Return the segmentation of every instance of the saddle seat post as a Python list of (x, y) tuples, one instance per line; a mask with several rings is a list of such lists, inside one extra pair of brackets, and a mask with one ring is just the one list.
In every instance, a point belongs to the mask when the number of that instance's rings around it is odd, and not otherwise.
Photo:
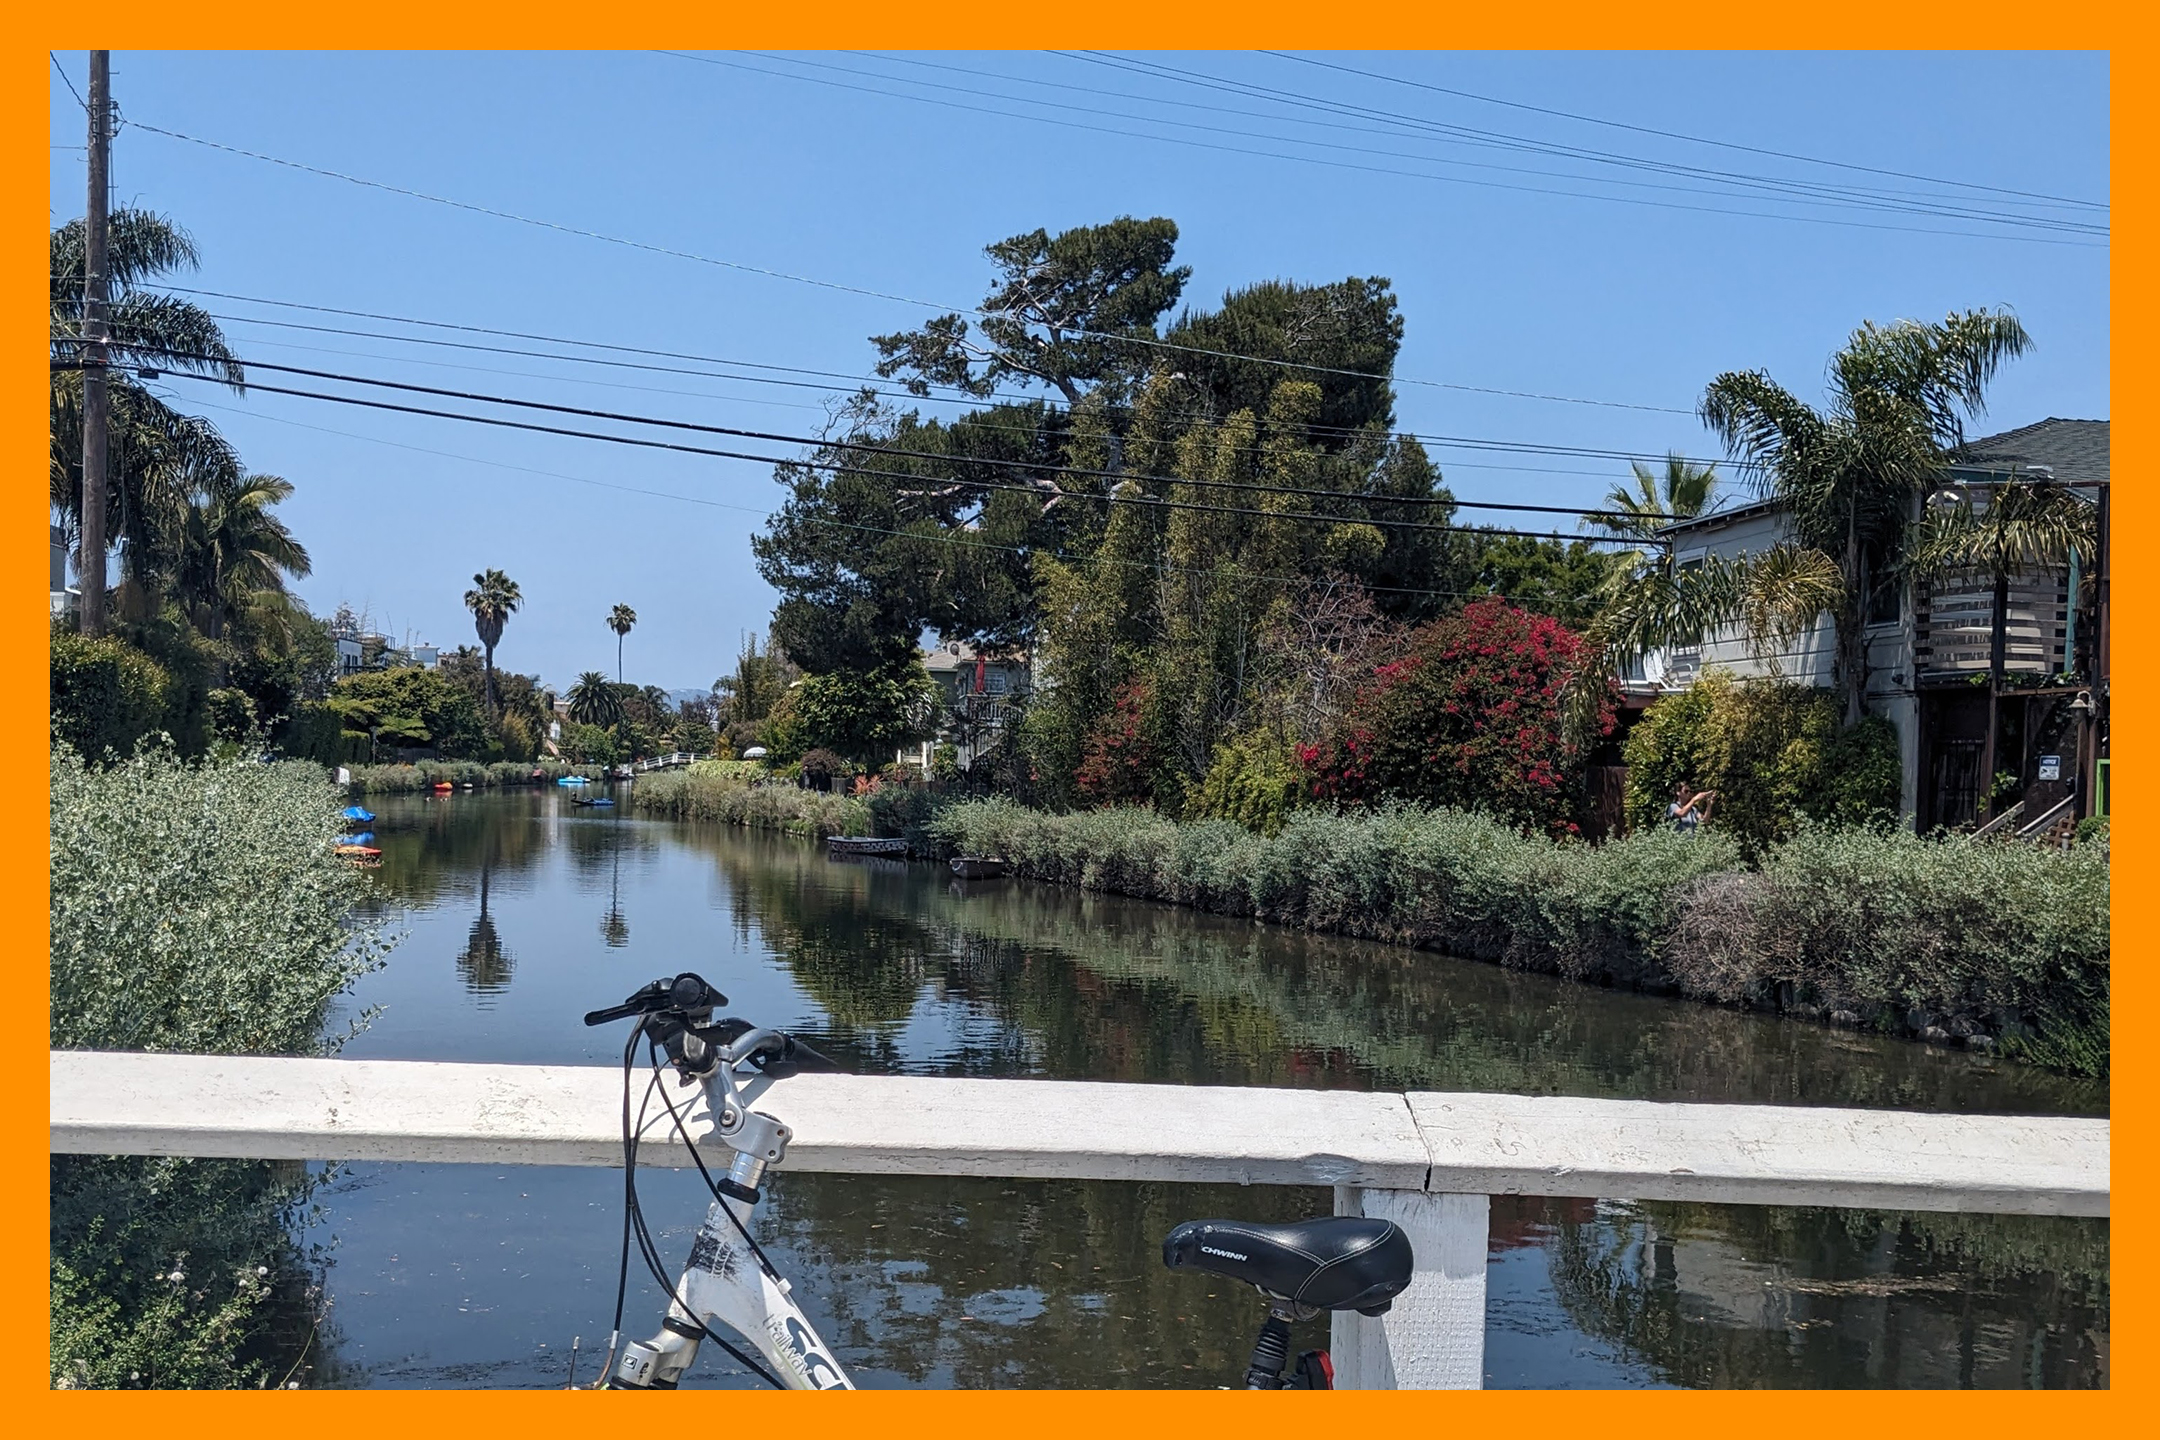
[(1279, 1308), (1272, 1307), (1256, 1339), (1245, 1377), (1247, 1389), (1282, 1389), (1282, 1373), (1289, 1361), (1290, 1347), (1290, 1333), (1287, 1318)]

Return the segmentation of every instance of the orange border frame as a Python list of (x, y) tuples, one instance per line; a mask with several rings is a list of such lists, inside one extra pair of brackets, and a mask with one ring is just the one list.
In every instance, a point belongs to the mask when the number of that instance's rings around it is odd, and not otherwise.
[[(1739, 12), (1694, 1), (1644, 11), (1564, 0), (1530, 11), (1457, 13), (1398, 0), (1365, 4), (1353, 29), (1309, 3), (1109, 0), (1072, 19), (1043, 20), (977, 0), (952, 0), (930, 13), (852, 0), (831, 0), (813, 13), (603, 12), (551, 3), (445, 6), (393, 0), (364, 12), (302, 13), (249, 1), (213, 7), (108, 0), (94, 20), (12, 14), (0, 96), (6, 180), (6, 389), (0, 391), (8, 465), (6, 608), (0, 624), (0, 672), (31, 683), (0, 711), (1, 752), (27, 758), (42, 746), (46, 598), (26, 583), (47, 568), (29, 478), (44, 466), (45, 413), (31, 369), (44, 355), (47, 216), (32, 201), (49, 190), (49, 154), (32, 148), (48, 127), (46, 50), (91, 42), (153, 48), (386, 45), (613, 48), (629, 43), (814, 48), (823, 44), (1013, 48), (1074, 42), (1167, 49), (1252, 47), (1365, 48), (1379, 35), (1401, 48), (1792, 46), (1797, 41), (1854, 48), (1976, 46), (2111, 49), (2115, 157), (2124, 225), (2112, 334), (2144, 335), (2155, 285), (2140, 267), (2155, 102), (2132, 8), (2100, 4), (2058, 14), (1993, 1), (1892, 7), (1833, 0), (1799, 11)], [(20, 992), (4, 1013), (7, 1145), (0, 1265), (8, 1303), (0, 1311), (10, 1388), (46, 1397), (16, 1414), (29, 1425), (146, 1422), (189, 1431), (233, 1424), (254, 1404), (430, 1427), (474, 1421), (569, 1430), (623, 1423), (547, 1394), (304, 1392), (280, 1400), (204, 1395), (54, 1395), (33, 1358), (46, 1344), (46, 1183), (33, 1104), (47, 1091), (36, 1005)], [(1919, 1428), (2122, 1424), (2135, 1410), (2108, 1395), (2065, 1396), (1826, 1392), (1764, 1398), (1728, 1392), (1686, 1394), (1346, 1394), (1326, 1401), (1329, 1424), (1580, 1425), (1608, 1440), (1718, 1432), (1749, 1424)], [(1038, 1434), (1264, 1423), (1234, 1394), (881, 1393), (786, 1415), (793, 1428), (1025, 1426)], [(2148, 1053), (2132, 1046), (2114, 1075), (2115, 1111), (2126, 1127), (2127, 1228), (2114, 1244), (2124, 1306), (2110, 1318), (2116, 1389), (2135, 1396), (2148, 1378), (2136, 1358), (2151, 1330), (2153, 1247), (2139, 1224), (2149, 1152), (2143, 1128), (2155, 1087)], [(0, 893), (7, 900), (6, 950), (23, 993), (43, 951), (34, 917), (48, 910), (46, 861), (23, 804), (0, 829)], [(2126, 1015), (2142, 1018), (2152, 956), (2150, 891), (2129, 886), (2115, 952), (2128, 958)], [(2128, 664), (2114, 705), (2116, 737), (2128, 754), (2153, 745), (2152, 680)], [(2113, 521), (2130, 557), (2160, 535), (2160, 490), (2135, 481), (2116, 497)], [(2119, 778), (2112, 808), (2131, 818), (2154, 811), (2154, 774), (2135, 764)], [(2127, 563), (2113, 598), (2119, 618), (2144, 613), (2157, 582)], [(2133, 825), (2118, 839), (2128, 876), (2156, 878), (2147, 837)], [(2154, 374), (2149, 345), (2122, 354), (2117, 393)], [(791, 1402), (778, 1396), (730, 1402), (736, 1423), (756, 1423)], [(2126, 454), (2141, 454), (2149, 427), (2135, 407), (2125, 414)]]

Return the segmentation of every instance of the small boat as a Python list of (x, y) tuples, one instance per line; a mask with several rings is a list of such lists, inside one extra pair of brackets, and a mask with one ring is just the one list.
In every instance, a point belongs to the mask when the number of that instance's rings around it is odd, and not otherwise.
[(954, 875), (962, 879), (985, 879), (1002, 877), (1008, 873), (1007, 863), (1001, 859), (963, 856), (953, 858), (949, 864)]
[(829, 836), (827, 842), (829, 856), (905, 856), (908, 842), (898, 838), (848, 837)]
[(590, 783), (585, 777), (576, 775), (568, 775), (559, 778), (556, 783), (560, 786), (567, 787), (581, 787)]
[(358, 833), (340, 836), (332, 843), (337, 846), (371, 846), (376, 838), (371, 830)]
[(451, 781), (440, 781), (434, 783), (430, 788), (435, 794), (448, 794), (455, 788)]
[(352, 861), (363, 866), (374, 866), (380, 863), (382, 852), (378, 847), (362, 845), (340, 844), (335, 847), (334, 852), (338, 857)]
[(351, 806), (342, 811), (341, 818), (347, 821), (365, 824), (373, 822), (377, 817), (371, 812), (359, 806)]
[(584, 807), (611, 807), (616, 803), (612, 798), (604, 796), (589, 798), (574, 796), (571, 797), (573, 805)]

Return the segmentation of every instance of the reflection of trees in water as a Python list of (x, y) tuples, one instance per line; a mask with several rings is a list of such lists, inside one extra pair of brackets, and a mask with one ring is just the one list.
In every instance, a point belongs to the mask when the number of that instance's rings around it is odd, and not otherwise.
[(417, 908), (433, 906), (445, 895), (468, 891), (484, 857), (495, 871), (521, 874), (538, 863), (549, 847), (547, 818), (553, 797), (537, 792), (512, 792), (482, 797), (447, 797), (389, 796), (371, 802), (380, 813), (374, 827), (385, 861), (373, 874), (376, 892), (383, 898)]
[[(790, 1248), (797, 1289), (827, 1305), (835, 1321), (826, 1333), (846, 1363), (895, 1372), (908, 1384), (942, 1383), (960, 1387), (1208, 1387), (1237, 1384), (1264, 1311), (1252, 1291), (1228, 1283), (1165, 1269), (1158, 1253), (1162, 1236), (1179, 1221), (1212, 1215), (1267, 1220), (1328, 1213), (1333, 1202), (1327, 1190), (1092, 1182), (1040, 1182), (881, 1177), (872, 1185), (853, 1177), (783, 1173), (772, 1180), (760, 1218), (769, 1236)], [(1325, 1347), (1326, 1323), (1317, 1320), (1294, 1331), (1299, 1348)]]
[(612, 948), (620, 948), (628, 944), (629, 932), (627, 920), (621, 909), (619, 884), (620, 872), (620, 850), (618, 846), (612, 855), (609, 906), (601, 922), (600, 930), (605, 944)]
[(492, 864), (484, 858), (481, 862), (479, 886), (479, 912), (470, 927), (466, 944), (456, 961), (469, 992), (492, 993), (508, 986), (514, 964), (513, 958), (503, 946), (489, 911), (489, 893)]
[[(1578, 1326), (1638, 1355), (1676, 1384), (1709, 1387), (2087, 1387), (2108, 1385), (2108, 1238), (2106, 1222), (2008, 1216), (1982, 1217), (1795, 1208), (1604, 1204), (1594, 1223), (1555, 1212), (1549, 1270), (1560, 1302)], [(1561, 1202), (1495, 1200), (1532, 1209)]]
[[(1306, 935), (1108, 896), (1013, 882), (955, 888), (930, 868), (831, 861), (801, 840), (725, 829), (572, 820), (550, 827), (504, 807), (504, 864), (527, 865), (552, 830), (588, 875), (627, 844), (675, 843), (709, 851), (743, 950), (768, 949), (829, 1018), (819, 1041), (853, 1068), (1274, 1085), (1348, 1085), (2056, 1113), (2104, 1109), (2105, 1090), (2032, 1069), (1705, 1007), (1607, 991), (1405, 949)], [(1957, 1383), (1964, 1363), (1976, 1383), (2093, 1383), (2106, 1377), (2106, 1229), (1993, 1217), (1830, 1217), (1835, 1213), (1650, 1208), (1605, 1217), (1540, 1215), (1534, 1242), (1552, 1249), (1555, 1283), (1577, 1324), (1635, 1349), (1683, 1384)], [(1038, 1383), (1123, 1383), (1125, 1371), (1170, 1383), (1234, 1380), (1256, 1318), (1228, 1294), (1229, 1316), (1209, 1322), (1151, 1251), (1166, 1226), (1203, 1208), (1264, 1215), (1284, 1192), (1255, 1189), (1202, 1205), (1199, 1191), (1171, 1188), (1146, 1211), (1130, 1186), (1081, 1187), (789, 1176), (773, 1188), (775, 1219), (832, 1274), (799, 1282), (840, 1306), (843, 1353), (910, 1375), (949, 1366), (959, 1384), (1009, 1383), (1022, 1362)], [(925, 1001), (944, 1005), (956, 1032), (951, 1054), (925, 1056), (906, 1028)], [(1070, 1246), (1126, 1279), (1097, 1293), (1046, 1267)], [(1026, 1325), (956, 1319), (977, 1296), (984, 1308), (1045, 1305)], [(1203, 1365), (1179, 1316), (1218, 1326)], [(472, 876), (484, 849), (450, 834)]]

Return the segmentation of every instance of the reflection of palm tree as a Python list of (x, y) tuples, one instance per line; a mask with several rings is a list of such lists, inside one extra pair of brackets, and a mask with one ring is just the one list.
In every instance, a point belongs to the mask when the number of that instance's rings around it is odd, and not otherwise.
[(611, 875), (611, 888), (610, 905), (601, 923), (601, 933), (606, 944), (612, 948), (620, 948), (626, 945), (629, 937), (627, 918), (622, 913), (619, 898), (619, 847), (614, 853)]
[(489, 913), (489, 884), (491, 864), (483, 859), (480, 872), (480, 912), (470, 928), (467, 943), (457, 960), (458, 967), (465, 980), (468, 990), (479, 993), (490, 993), (507, 988), (515, 960), (504, 948)]

